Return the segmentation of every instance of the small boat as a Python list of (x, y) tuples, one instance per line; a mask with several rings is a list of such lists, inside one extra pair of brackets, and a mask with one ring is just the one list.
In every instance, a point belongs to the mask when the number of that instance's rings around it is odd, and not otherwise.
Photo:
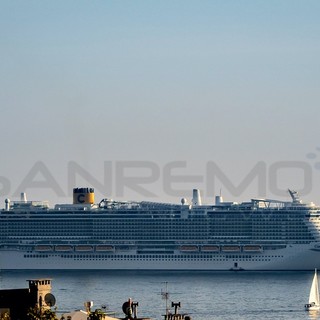
[(243, 246), (243, 251), (246, 252), (260, 252), (262, 251), (262, 247), (258, 245), (247, 245)]
[(180, 251), (185, 252), (195, 252), (199, 250), (198, 246), (181, 246), (180, 249)]
[(309, 299), (309, 303), (305, 305), (305, 309), (308, 311), (311, 311), (320, 310), (319, 290), (318, 288), (317, 269), (315, 269), (315, 272), (311, 287), (310, 292)]
[(88, 252), (93, 251), (93, 246), (79, 245), (80, 246), (76, 246), (75, 249), (77, 251), (84, 252)]
[(96, 251), (102, 252), (105, 251), (114, 251), (114, 247), (113, 246), (101, 245), (97, 245), (96, 247)]
[(55, 251), (60, 251), (64, 252), (73, 251), (73, 247), (68, 245), (56, 245), (55, 247)]
[(222, 249), (223, 252), (240, 252), (240, 246), (233, 246), (229, 245), (231, 246), (223, 246)]
[(214, 246), (215, 245), (211, 246), (202, 246), (201, 249), (202, 252), (219, 252), (220, 248), (219, 246)]

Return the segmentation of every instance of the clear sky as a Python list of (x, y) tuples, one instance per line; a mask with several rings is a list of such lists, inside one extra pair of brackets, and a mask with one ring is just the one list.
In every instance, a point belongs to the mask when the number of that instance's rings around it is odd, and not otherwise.
[(239, 201), (257, 197), (289, 199), (284, 191), (289, 187), (300, 190), (304, 199), (320, 204), (320, 143), (319, 139), (320, 101), (320, 0), (234, 1), (32, 1), (1, 0), (0, 5), (0, 104), (1, 116), (0, 201), (17, 198), (22, 191), (26, 191), (29, 199), (48, 200), (52, 203), (71, 201), (71, 189), (75, 186), (94, 186), (97, 201), (104, 197), (123, 199), (179, 202), (182, 195), (190, 200), (192, 187), (201, 189), (205, 202), (212, 202), (214, 195), (221, 191), (225, 199)]

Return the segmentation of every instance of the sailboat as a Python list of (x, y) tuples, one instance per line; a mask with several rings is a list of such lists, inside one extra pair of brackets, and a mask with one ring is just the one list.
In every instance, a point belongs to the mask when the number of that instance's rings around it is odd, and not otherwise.
[(315, 269), (315, 272), (311, 287), (310, 292), (309, 299), (309, 303), (305, 305), (305, 309), (308, 311), (320, 310), (319, 290), (318, 288), (317, 269)]

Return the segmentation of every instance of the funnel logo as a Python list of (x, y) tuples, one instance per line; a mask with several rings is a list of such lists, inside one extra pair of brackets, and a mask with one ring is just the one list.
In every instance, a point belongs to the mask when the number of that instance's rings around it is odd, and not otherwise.
[(94, 202), (94, 189), (92, 188), (74, 188), (73, 191), (73, 204), (93, 204)]
[(77, 197), (77, 202), (82, 204), (83, 203), (85, 202), (85, 195), (83, 194), (79, 194)]

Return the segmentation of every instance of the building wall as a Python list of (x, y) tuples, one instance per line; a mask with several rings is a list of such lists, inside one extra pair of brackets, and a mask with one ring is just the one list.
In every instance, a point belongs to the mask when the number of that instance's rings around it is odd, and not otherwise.
[(27, 315), (31, 308), (42, 306), (44, 308), (49, 308), (45, 302), (45, 296), (47, 293), (51, 293), (51, 281), (46, 279), (42, 279), (38, 280), (29, 280), (29, 288), (23, 289), (10, 289), (0, 290), (0, 317), (3, 318), (6, 313), (9, 313), (10, 320), (24, 320), (28, 319)]

